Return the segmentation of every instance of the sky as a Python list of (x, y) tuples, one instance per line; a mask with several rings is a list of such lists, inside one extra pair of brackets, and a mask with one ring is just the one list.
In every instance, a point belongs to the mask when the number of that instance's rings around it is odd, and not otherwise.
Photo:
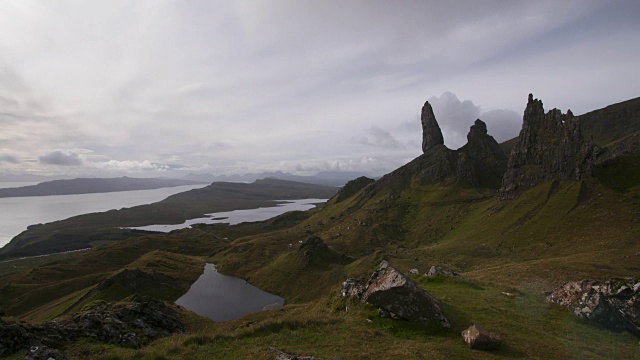
[(389, 172), (421, 154), (420, 110), (425, 101), (431, 102), (448, 147), (455, 149), (464, 145), (469, 127), (479, 117), (487, 123), (489, 132), (499, 143), (517, 136), (529, 92), (544, 102), (546, 111), (555, 108), (579, 114), (640, 96), (640, 1), (503, 1), (378, 1), (374, 0), (138, 1), (63, 1), (4, 0), (0, 2), (0, 173), (75, 176), (182, 176), (190, 173), (239, 174), (281, 170), (305, 176), (321, 171), (354, 171), (377, 175)]

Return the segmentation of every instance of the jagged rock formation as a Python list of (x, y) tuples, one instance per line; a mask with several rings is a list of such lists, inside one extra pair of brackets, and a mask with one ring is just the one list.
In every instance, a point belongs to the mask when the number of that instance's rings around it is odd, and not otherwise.
[(375, 180), (362, 176), (355, 179), (351, 180), (344, 185), (340, 190), (336, 196), (336, 203), (340, 202), (354, 195), (361, 190), (371, 183), (375, 182)]
[(605, 281), (586, 280), (575, 282), (568, 282), (548, 295), (546, 300), (568, 308), (577, 316), (597, 322), (614, 329), (621, 330), (626, 330), (640, 337), (640, 282), (633, 279), (609, 279)]
[(569, 109), (565, 115), (559, 109), (554, 109), (545, 114), (542, 101), (530, 94), (523, 118), (523, 126), (511, 152), (506, 173), (504, 175), (500, 192), (500, 199), (513, 199), (519, 192), (533, 187), (547, 180), (556, 179), (582, 180), (591, 176), (595, 157), (594, 146), (591, 141), (584, 141), (582, 136), (579, 117), (574, 117)]
[(458, 178), (464, 180), (473, 186), (498, 189), (507, 166), (507, 158), (499, 144), (488, 134), (486, 124), (478, 118), (471, 127), (467, 137), (469, 143), (457, 150), (450, 150), (443, 143), (442, 134), (429, 104), (426, 103), (422, 113), (423, 133), (423, 149), (425, 153), (379, 180), (366, 190), (367, 194), (374, 194), (380, 190), (391, 188), (401, 190), (414, 176), (424, 185), (441, 182), (450, 178)]
[(18, 351), (38, 347), (31, 356), (35, 359), (41, 353), (51, 354), (56, 353), (55, 349), (62, 347), (66, 344), (81, 338), (87, 338), (131, 348), (139, 348), (145, 343), (153, 339), (185, 331), (184, 325), (178, 318), (175, 310), (166, 305), (161, 301), (151, 298), (135, 296), (126, 302), (112, 303), (98, 303), (66, 319), (50, 322), (35, 326), (24, 326), (20, 324), (8, 324), (0, 319), (0, 356), (6, 356)]
[(474, 324), (460, 333), (467, 344), (471, 349), (483, 350), (493, 350), (498, 348), (501, 343), (501, 339), (496, 335), (486, 330), (478, 324)]
[(451, 326), (441, 310), (439, 301), (424, 290), (413, 280), (395, 268), (386, 261), (382, 261), (378, 268), (372, 275), (366, 287), (351, 278), (344, 282), (342, 292), (343, 296), (357, 296), (363, 301), (379, 307), (384, 313), (388, 313), (391, 317), (413, 321), (427, 322), (436, 321), (446, 328)]
[(429, 149), (430, 149), (436, 146), (444, 144), (444, 139), (440, 128), (437, 122), (431, 106), (427, 100), (422, 108), (421, 115), (421, 120), (423, 132), (423, 136), (422, 149), (425, 154)]

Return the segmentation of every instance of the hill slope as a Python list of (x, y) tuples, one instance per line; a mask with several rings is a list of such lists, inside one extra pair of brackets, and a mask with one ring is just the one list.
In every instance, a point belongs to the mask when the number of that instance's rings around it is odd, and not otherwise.
[(43, 182), (35, 185), (13, 188), (8, 188), (0, 189), (0, 198), (11, 197), (43, 196), (56, 195), (84, 194), (91, 193), (103, 193), (124, 191), (145, 190), (188, 185), (205, 184), (205, 182), (175, 179), (139, 178), (119, 177), (121, 178), (81, 178), (65, 180), (56, 180)]

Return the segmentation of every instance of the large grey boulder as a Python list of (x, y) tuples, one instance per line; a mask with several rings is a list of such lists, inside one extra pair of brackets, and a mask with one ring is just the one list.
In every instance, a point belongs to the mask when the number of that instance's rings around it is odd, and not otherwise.
[(473, 324), (468, 328), (462, 331), (461, 335), (467, 344), (471, 349), (484, 350), (493, 350), (498, 348), (501, 344), (501, 340), (498, 336), (494, 334), (489, 332), (479, 325), (477, 324)]
[(430, 322), (437, 321), (443, 326), (448, 328), (451, 325), (444, 315), (441, 310), (439, 301), (424, 290), (413, 280), (395, 268), (384, 260), (373, 274), (366, 289), (362, 295), (361, 300), (379, 307), (391, 314), (391, 316), (411, 321)]
[(547, 300), (570, 309), (573, 313), (579, 317), (591, 320), (617, 330), (626, 330), (640, 337), (640, 281), (629, 278), (625, 279), (614, 278), (603, 281), (585, 280), (566, 283), (548, 295)]

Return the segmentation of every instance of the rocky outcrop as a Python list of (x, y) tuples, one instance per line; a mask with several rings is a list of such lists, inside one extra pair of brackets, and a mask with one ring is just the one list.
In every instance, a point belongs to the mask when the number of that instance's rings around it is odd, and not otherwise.
[(9, 355), (18, 351), (30, 349), (30, 356), (35, 359), (47, 355), (57, 358), (51, 354), (58, 354), (57, 348), (63, 347), (68, 343), (81, 338), (88, 338), (125, 347), (139, 348), (145, 343), (156, 338), (184, 332), (184, 326), (178, 318), (175, 310), (166, 305), (161, 301), (151, 298), (135, 296), (130, 301), (115, 303), (100, 302), (83, 311), (65, 319), (34, 326), (25, 326), (18, 324), (9, 324), (0, 320), (0, 356)]
[(384, 260), (372, 275), (367, 285), (363, 287), (353, 280), (343, 283), (343, 296), (355, 295), (363, 301), (379, 307), (384, 313), (388, 313), (392, 317), (411, 321), (428, 322), (436, 321), (446, 328), (451, 326), (441, 310), (439, 301), (424, 290), (417, 283)]
[(595, 157), (594, 146), (591, 141), (584, 141), (582, 136), (579, 117), (574, 117), (569, 109), (565, 115), (559, 109), (554, 109), (545, 114), (542, 101), (530, 94), (523, 118), (523, 126), (511, 152), (508, 163), (507, 170), (504, 175), (500, 192), (500, 198), (504, 200), (514, 198), (522, 191), (533, 187), (543, 182), (554, 179), (582, 180), (591, 176)]
[(465, 279), (460, 273), (449, 269), (440, 267), (432, 266), (428, 272), (425, 275), (432, 277), (437, 275), (441, 275), (457, 277), (461, 279)]
[(430, 149), (439, 145), (444, 145), (444, 139), (440, 128), (437, 122), (431, 106), (427, 100), (422, 108), (421, 115), (421, 120), (423, 132), (422, 150), (425, 153)]
[(50, 348), (44, 345), (39, 346), (34, 346), (30, 348), (26, 356), (25, 355), (25, 360), (67, 360), (66, 356), (60, 350)]
[(336, 263), (346, 263), (352, 260), (349, 257), (332, 250), (326, 244), (319, 236), (311, 236), (300, 245), (297, 252), (297, 256), (302, 264), (302, 268), (306, 268), (312, 266), (325, 266)]
[(610, 279), (605, 281), (586, 280), (575, 282), (568, 282), (547, 296), (548, 301), (568, 308), (577, 316), (597, 322), (612, 329), (628, 331), (640, 337), (640, 281), (632, 279)]
[(1, 319), (0, 320), (0, 357), (5, 357), (23, 349), (27, 349), (33, 345), (38, 344), (37, 339), (22, 326), (18, 324), (14, 324), (8, 323)]
[(356, 179), (351, 180), (344, 185), (340, 190), (336, 196), (336, 203), (340, 202), (354, 195), (366, 187), (366, 186), (375, 181), (376, 180), (372, 179), (362, 176)]
[(498, 348), (501, 344), (501, 340), (498, 336), (494, 334), (489, 332), (479, 325), (475, 324), (464, 330), (463, 330), (461, 334), (464, 340), (471, 349), (484, 350), (493, 350)]
[(343, 282), (341, 292), (342, 297), (347, 297), (354, 296), (360, 298), (366, 289), (366, 286), (361, 280), (349, 278)]

